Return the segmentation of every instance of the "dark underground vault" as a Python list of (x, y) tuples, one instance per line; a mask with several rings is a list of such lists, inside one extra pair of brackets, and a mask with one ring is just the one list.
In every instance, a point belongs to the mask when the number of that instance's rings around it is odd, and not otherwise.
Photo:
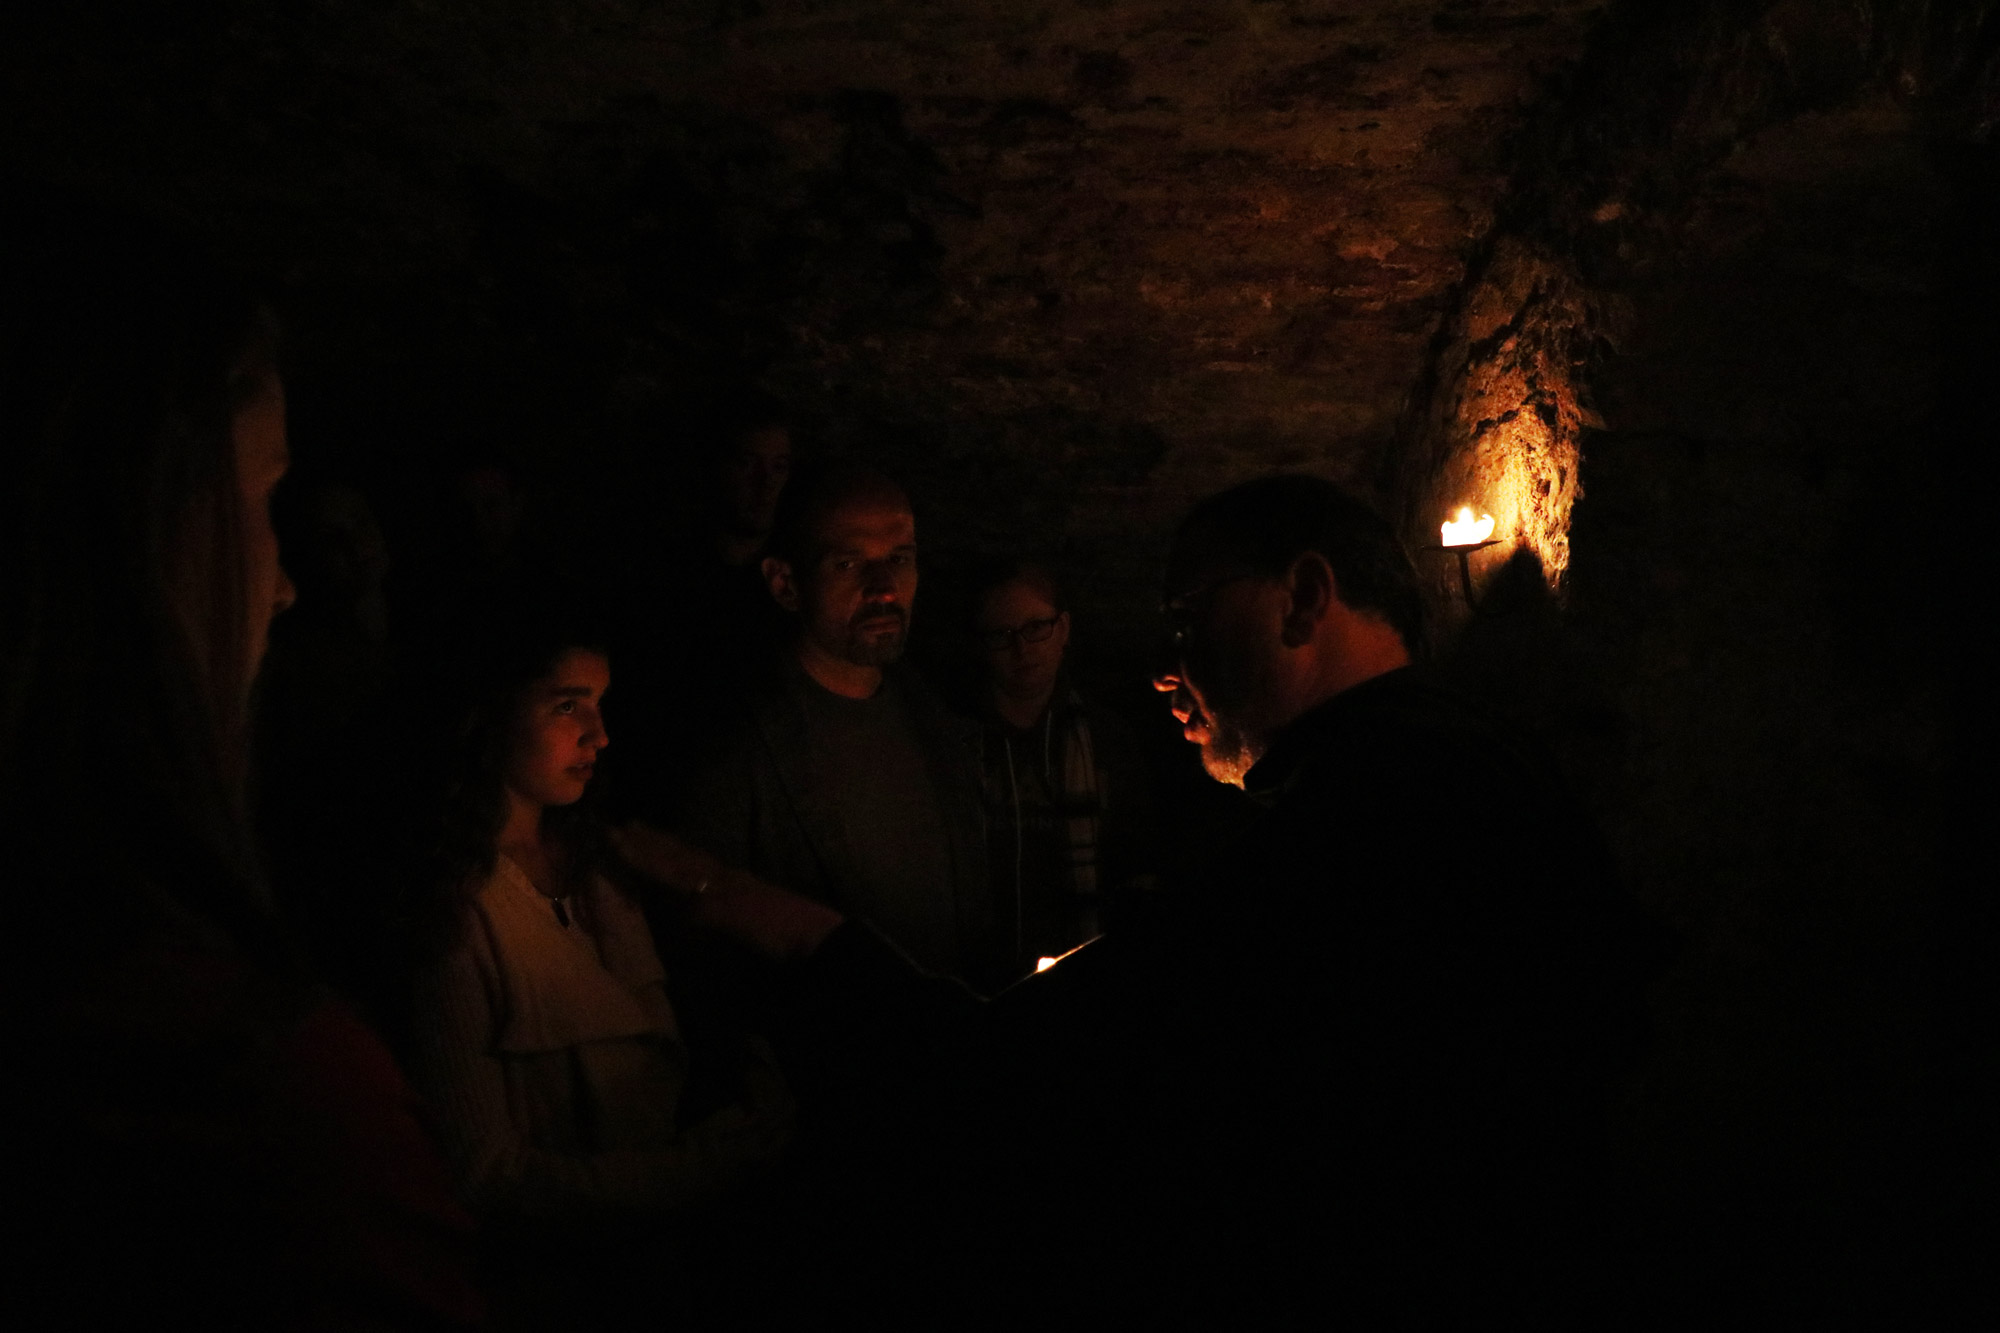
[[(361, 487), (409, 550), (451, 475), (498, 462), (526, 477), (538, 526), (584, 581), (607, 580), (664, 513), (718, 385), (752, 386), (786, 404), (812, 449), (883, 463), (912, 487), (940, 609), (964, 560), (1003, 551), (1048, 555), (1074, 583), (1085, 667), (1159, 732), (1144, 683), (1164, 538), (1193, 498), (1263, 472), (1304, 469), (1352, 484), (1397, 518), (1414, 549), (1461, 503), (1493, 513), (1502, 542), (1473, 559), (1477, 612), (1461, 599), (1455, 563), (1426, 551), (1441, 666), (1554, 750), (1612, 838), (1629, 889), (1678, 941), (1654, 999), (1658, 1044), (1627, 1098), (1621, 1157), (1659, 1224), (1663, 1309), (1823, 1310), (1937, 1289), (1950, 1265), (1955, 1201), (1992, 1188), (1990, 1158), (1958, 1155), (1978, 974), (1969, 838), (1989, 821), (1965, 778), (1986, 722), (1971, 661), (1946, 625), (1982, 619), (1976, 514), (1993, 496), (1986, 403), (2000, 285), (2000, 8), (1986, 2), (1655, 4), (1513, 0), (1087, 0), (1078, 4), (637, 0), (462, 6), (359, 0), (38, 9), (0, 19), (0, 162), (13, 188), (69, 187), (191, 223), (265, 278), (283, 307), (299, 469)], [(1438, 818), (1480, 795), (1477, 773), (1439, 781)], [(1218, 816), (1190, 784), (1187, 828)]]

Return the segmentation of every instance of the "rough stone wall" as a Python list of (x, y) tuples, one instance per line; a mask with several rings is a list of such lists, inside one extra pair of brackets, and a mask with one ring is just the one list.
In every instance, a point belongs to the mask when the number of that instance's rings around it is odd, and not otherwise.
[[(1949, 1213), (1967, 1165), (1946, 1143), (1937, 1069), (1950, 1008), (1974, 964), (1942, 943), (1968, 919), (1950, 859), (1973, 852), (1952, 817), (1968, 714), (1951, 619), (1968, 604), (1954, 574), (1973, 553), (1949, 518), (1993, 485), (1991, 457), (1963, 443), (1987, 432), (1972, 404), (1996, 346), (1991, 317), (2000, 29), (1992, 6), (1821, 6), (1714, 7), (1607, 29), (1559, 108), (1529, 133), (1520, 177), (1488, 251), (1473, 261), (1395, 462), (1411, 540), (1431, 540), (1447, 504), (1486, 502), (1514, 540), (1485, 556), (1480, 610), (1468, 616), (1449, 571), (1435, 566), (1434, 601), (1452, 625), (1444, 664), (1556, 749), (1605, 823), (1631, 889), (1674, 929), (1678, 949), (1657, 993), (1660, 1044), (1627, 1104), (1626, 1162), (1659, 1230), (1669, 1322), (1723, 1309), (1849, 1318), (1871, 1301), (1922, 1308), (1949, 1271)], [(1507, 488), (1509, 474), (1550, 482), (1524, 518)], [(1510, 454), (1503, 419), (1533, 417), (1526, 451)]]
[(1099, 643), (1130, 641), (1146, 622), (1163, 531), (1192, 496), (1275, 467), (1307, 468), (1373, 487), (1466, 261), (1492, 227), (1509, 177), (1511, 135), (1587, 42), (1603, 0), (1289, 0), (934, 3), (789, 0), (448, 6), (332, 0), (280, 5), (221, 0), (197, 7), (136, 7), (123, 23), (86, 23), (51, 11), (9, 20), (7, 156), (18, 164), (191, 216), (286, 277), (305, 429), (366, 470), (485, 448), (648, 480), (647, 453), (672, 452), (675, 405), (722, 378), (754, 379), (791, 402), (830, 447), (872, 454), (910, 476), (927, 502), (938, 546), (1052, 551), (1074, 570)]
[(1662, 988), (1663, 1051), (1634, 1094), (1635, 1135), (1646, 1172), (1689, 1213), (1730, 1198), (1800, 1245), (1864, 1246), (1891, 1200), (1923, 1189), (1923, 1059), (1937, 998), (1926, 952), (1939, 907), (1945, 704), (1925, 598), (1924, 529), (1944, 497), (1914, 458), (1937, 447), (1927, 427), (1939, 404), (1936, 345), (1945, 268), (1939, 242), (1947, 204), (1906, 106), (1867, 102), (1848, 111), (1800, 114), (1753, 134), (1699, 193), (1672, 261), (1620, 283), (1636, 318), (1622, 354), (1593, 377), (1606, 428), (1586, 437), (1571, 593), (1574, 627), (1598, 656), (1599, 680), (1621, 707), (1624, 757), (1606, 813), (1631, 882), (1680, 932), (1689, 952)]
[[(1570, 516), (1578, 493), (1579, 442), (1586, 424), (1597, 424), (1577, 374), (1594, 334), (1600, 336), (1606, 319), (1567, 261), (1522, 235), (1493, 237), (1490, 252), (1468, 282), (1428, 369), (1427, 390), (1413, 399), (1415, 439), (1389, 463), (1400, 479), (1393, 492), (1402, 505), (1406, 539), (1414, 552), (1428, 552), (1439, 544), (1441, 518), (1462, 508), (1493, 517), (1496, 545), (1473, 554), (1473, 568), (1481, 578), (1523, 551), (1533, 554), (1556, 587), (1568, 569)], [(1447, 623), (1457, 615), (1450, 561), (1418, 556), (1432, 577), (1433, 604)]]
[[(1884, 90), (1929, 118), (1928, 132), (1967, 140), (1982, 135), (1993, 97), (1986, 5), (1846, 4), (1791, 2), (1756, 5), (1692, 4), (1668, 11), (1628, 5), (1599, 30), (1594, 47), (1520, 140), (1521, 156), (1495, 226), (1472, 259), (1417, 390), (1384, 488), (1401, 506), (1406, 536), (1415, 548), (1436, 544), (1439, 519), (1463, 503), (1494, 514), (1499, 545), (1474, 557), (1476, 567), (1490, 575), (1524, 547), (1537, 557), (1557, 589), (1569, 565), (1568, 532), (1584, 433), (1602, 424), (1591, 404), (1588, 366), (1616, 355), (1633, 320), (1620, 288), (1624, 273), (1675, 254), (1702, 182), (1764, 126), (1816, 109), (1849, 105), (1866, 89)], [(1448, 622), (1459, 613), (1449, 566), (1433, 561), (1433, 601)]]
[(5, 160), (196, 218), (285, 280), (295, 336), (303, 453), (343, 459), (366, 479), (497, 445), (627, 523), (657, 506), (659, 460), (681, 446), (674, 406), (720, 378), (749, 377), (791, 399), (827, 444), (887, 460), (919, 483), (936, 546), (1056, 550), (1076, 572), (1097, 643), (1139, 644), (1165, 526), (1192, 494), (1280, 465), (1353, 479), (1394, 504), (1416, 546), (1461, 502), (1493, 511), (1508, 541), (1481, 559), (1481, 614), (1467, 615), (1443, 558), (1428, 556), (1448, 667), (1557, 750), (1604, 821), (1635, 892), (1681, 939), (1658, 999), (1661, 1049), (1631, 1092), (1627, 1162), (1685, 1262), (1659, 1288), (1698, 1306), (1696, 1275), (1773, 1270), (1807, 1252), (1881, 1266), (1904, 1219), (1940, 1197), (1917, 1149), (1936, 1126), (1921, 1098), (1947, 898), (1943, 822), (1983, 829), (1990, 811), (1950, 804), (1949, 747), (1964, 724), (1942, 620), (1982, 614), (1949, 573), (1991, 563), (1935, 534), (1986, 491), (1999, 218), (2000, 26), (1993, 3), (1531, 4), (1412, 0), (948, 5), (794, 0), (459, 6), (319, 0), (293, 5), (143, 6), (125, 24), (81, 27), (55, 9), (7, 19)]

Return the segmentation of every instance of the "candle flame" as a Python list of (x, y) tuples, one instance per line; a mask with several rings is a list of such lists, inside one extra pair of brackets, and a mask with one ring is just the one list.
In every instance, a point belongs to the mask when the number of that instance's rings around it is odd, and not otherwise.
[(1060, 962), (1078, 953), (1100, 937), (1095, 935), (1083, 943), (1059, 955), (1038, 957), (1034, 971), (1038, 973), (1045, 972)]
[(1455, 519), (1448, 519), (1441, 525), (1442, 543), (1445, 547), (1474, 546), (1488, 539), (1494, 530), (1495, 522), (1491, 515), (1482, 515), (1475, 519), (1469, 505), (1459, 508)]

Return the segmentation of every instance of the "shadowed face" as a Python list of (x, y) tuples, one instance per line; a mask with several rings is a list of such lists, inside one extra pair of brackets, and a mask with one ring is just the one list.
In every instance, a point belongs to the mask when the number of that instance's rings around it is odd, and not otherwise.
[(882, 666), (899, 659), (905, 646), (918, 578), (914, 522), (907, 500), (896, 493), (854, 496), (835, 507), (818, 526), (819, 559), (791, 583), (791, 596), (780, 593), (780, 600), (800, 614), (803, 632), (822, 652), (859, 666)]
[(1187, 740), (1200, 748), (1204, 769), (1217, 780), (1238, 787), (1262, 751), (1262, 715), (1268, 708), (1280, 645), (1283, 592), (1277, 581), (1221, 562), (1192, 562), (1172, 584), (1165, 606), (1172, 638), (1172, 667), (1154, 680), (1155, 688), (1171, 696), (1171, 706)]
[(314, 497), (309, 514), (310, 563), (300, 568), (303, 576), (316, 567), (320, 583), (335, 598), (355, 599), (379, 587), (387, 574), (390, 562), (382, 531), (363, 494), (344, 487), (326, 487)]
[(1005, 695), (1026, 699), (1040, 698), (1052, 690), (1063, 660), (1069, 634), (1069, 618), (1029, 581), (1018, 580), (996, 587), (983, 601), (976, 626), (996, 690)]
[(526, 513), (527, 500), (515, 479), (505, 468), (484, 464), (465, 471), (457, 479), (458, 496), (470, 521), (482, 556), (488, 560), (503, 560), (519, 533)]
[(245, 633), (248, 659), (243, 680), (252, 680), (265, 655), (272, 620), (294, 602), (295, 591), (281, 564), (278, 539), (271, 520), (271, 497), (289, 464), (284, 390), (276, 375), (266, 375), (235, 414), (231, 431), (235, 458), (246, 606)]
[(724, 461), (723, 480), (732, 530), (743, 536), (760, 536), (770, 530), (778, 501), (791, 470), (793, 450), (789, 433), (783, 426), (770, 426), (747, 433)]
[(542, 806), (565, 806), (580, 800), (594, 772), (595, 758), (608, 742), (602, 718), (602, 699), (609, 685), (609, 666), (603, 654), (580, 648), (563, 652), (547, 675), (532, 683), (517, 702), (510, 726), (505, 781), (510, 790)]

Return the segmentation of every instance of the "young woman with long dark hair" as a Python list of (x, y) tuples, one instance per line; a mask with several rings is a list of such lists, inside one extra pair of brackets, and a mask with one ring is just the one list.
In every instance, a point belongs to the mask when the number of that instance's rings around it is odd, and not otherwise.
[(413, 1073), (434, 1104), (461, 1190), (484, 1221), (513, 1306), (569, 1326), (587, 1326), (653, 1301), (656, 1316), (687, 1292), (676, 1278), (683, 1225), (741, 1191), (778, 1157), (790, 1137), (791, 1106), (774, 1064), (754, 1058), (737, 1068), (737, 1097), (714, 1109), (689, 1105), (691, 1059), (641, 905), (610, 874), (602, 836), (583, 801), (608, 738), (603, 714), (611, 664), (589, 637), (547, 622), (534, 611), (493, 612), (484, 643), (467, 655), (450, 735), (454, 758), (444, 776), (445, 805), (431, 849), (429, 880), (441, 903), (442, 932), (418, 976), (412, 1025)]

